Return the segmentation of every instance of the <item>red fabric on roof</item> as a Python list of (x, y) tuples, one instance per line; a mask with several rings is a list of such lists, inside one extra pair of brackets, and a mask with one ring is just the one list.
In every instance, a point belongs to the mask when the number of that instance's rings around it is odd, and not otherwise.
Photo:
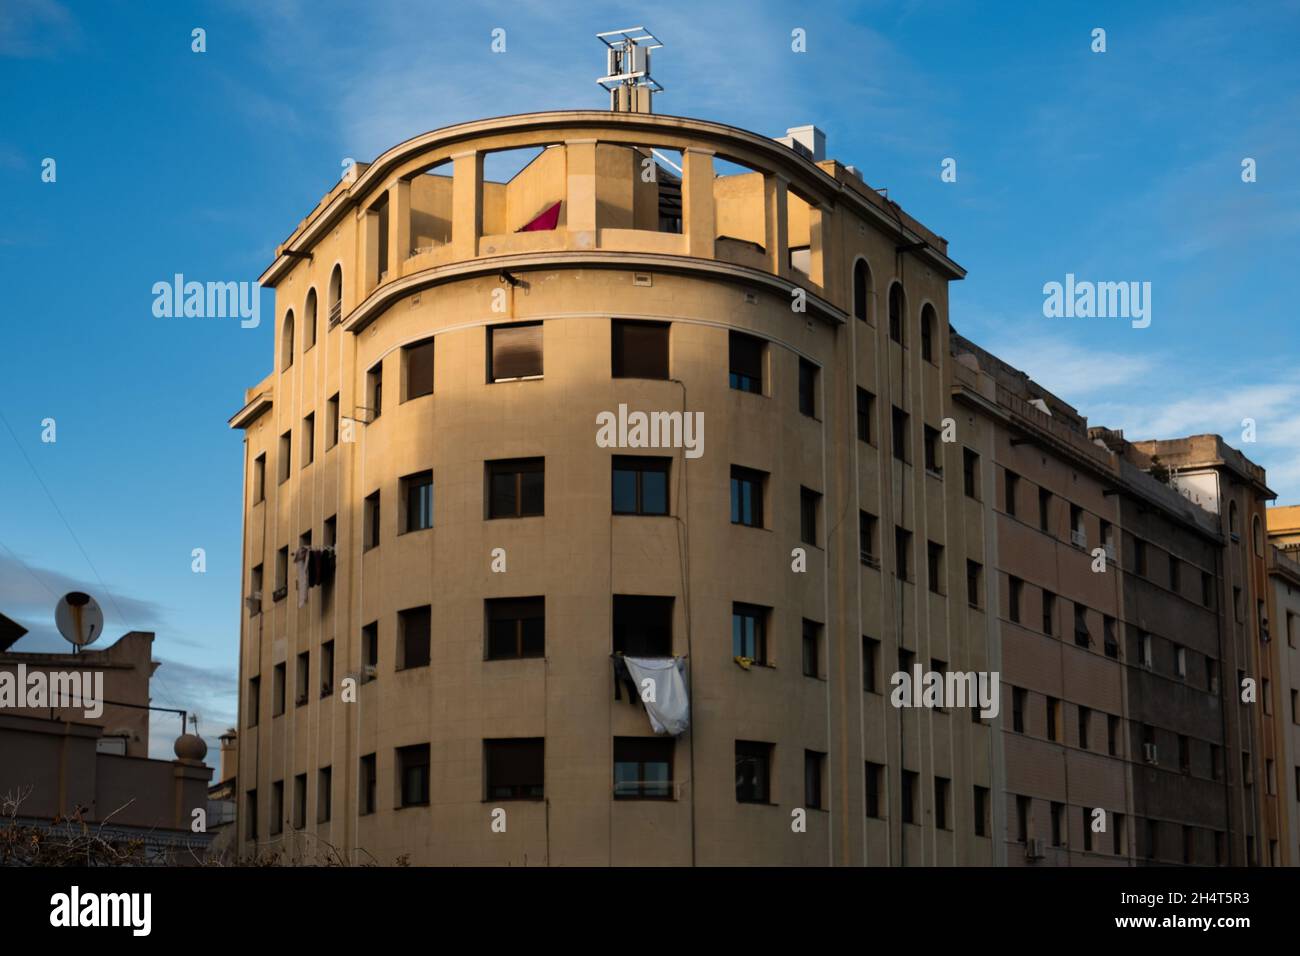
[(520, 228), (518, 232), (533, 231), (546, 231), (556, 229), (561, 203), (558, 201), (545, 209), (529, 223)]

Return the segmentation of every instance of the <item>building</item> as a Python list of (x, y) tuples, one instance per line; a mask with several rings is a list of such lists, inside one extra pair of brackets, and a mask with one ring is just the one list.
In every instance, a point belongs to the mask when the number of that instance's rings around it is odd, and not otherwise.
[(1300, 505), (1269, 508), (1266, 514), (1266, 526), (1269, 539), (1269, 579), (1271, 595), (1270, 615), (1278, 656), (1276, 700), (1273, 704), (1280, 747), (1278, 760), (1281, 766), (1279, 789), (1283, 805), (1283, 819), (1289, 839), (1283, 839), (1284, 859), (1292, 865), (1300, 865)]

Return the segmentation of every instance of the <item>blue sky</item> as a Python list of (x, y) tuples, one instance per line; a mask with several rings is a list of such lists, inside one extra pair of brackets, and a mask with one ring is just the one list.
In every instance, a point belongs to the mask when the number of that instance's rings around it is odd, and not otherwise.
[[(254, 281), (279, 243), (337, 179), (345, 156), (366, 160), (409, 136), (462, 120), (536, 110), (606, 105), (594, 80), (605, 64), (595, 32), (644, 23), (665, 41), (654, 68), (665, 87), (657, 111), (713, 119), (771, 135), (811, 121), (826, 130), (829, 150), (942, 236), (970, 276), (951, 288), (951, 323), (1074, 404), (1093, 421), (1141, 438), (1218, 431), (1266, 468), (1281, 503), (1300, 503), (1300, 380), (1297, 376), (1300, 200), (1300, 3), (779, 3), (637, 4), (365, 2), (136, 3), (5, 0), (0, 6), (0, 198), (0, 271), (6, 291), (0, 368), (0, 560), (0, 608), (33, 630), (21, 648), (62, 648), (52, 626), (54, 599), (74, 586), (100, 596), (110, 638), (129, 628), (156, 630), (154, 703), (199, 711), (208, 742), (235, 718), (242, 441), (225, 423), (272, 364), (271, 322), (246, 330), (234, 319), (154, 318), (151, 287), (179, 272), (199, 281)], [(1140, 330), (1121, 319), (1045, 319), (1042, 286), (1070, 274), (1098, 281), (1150, 281), (1153, 323)], [(155, 755), (169, 752), (175, 721), (156, 722)], [(1257, 443), (1240, 446), (1242, 418), (1257, 420)], [(191, 550), (206, 549), (207, 573), (191, 573)], [(1258, 182), (1240, 181), (1244, 157), (1257, 161)], [(957, 182), (940, 181), (941, 161), (957, 160)], [(1093, 28), (1106, 29), (1107, 52), (1090, 51)], [(57, 442), (41, 442), (42, 419), (56, 419)], [(206, 29), (207, 52), (191, 52), (193, 28)], [(506, 30), (506, 53), (490, 52), (493, 29)], [(793, 29), (806, 30), (807, 53), (791, 52)], [(56, 159), (57, 181), (40, 181), (44, 158)]]

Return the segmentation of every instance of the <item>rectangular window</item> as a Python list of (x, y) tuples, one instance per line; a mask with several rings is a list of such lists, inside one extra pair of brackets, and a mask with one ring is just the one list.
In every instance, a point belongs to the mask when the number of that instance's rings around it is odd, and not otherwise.
[(729, 334), (729, 384), (732, 389), (755, 394), (763, 394), (763, 376), (766, 346), (763, 340), (751, 335), (732, 330)]
[(404, 670), (428, 666), (430, 662), (431, 644), (431, 607), (426, 605), (400, 611), (398, 615), (399, 641), (399, 659), (397, 663), (397, 670)]
[(1021, 843), (1028, 843), (1031, 807), (1031, 798), (1024, 796), (1016, 796), (1017, 840)]
[(1153, 648), (1152, 635), (1145, 632), (1139, 632), (1139, 657), (1141, 665), (1150, 669), (1153, 665)]
[(804, 784), (805, 790), (804, 807), (808, 809), (823, 809), (822, 783), (825, 754), (819, 752), (804, 750)]
[(403, 807), (428, 805), (430, 789), (430, 745), (426, 743), (396, 748), (396, 756), (399, 784), (399, 806)]
[(1074, 639), (1077, 646), (1088, 647), (1091, 643), (1091, 637), (1088, 625), (1087, 608), (1076, 601), (1073, 606), (1074, 614)]
[(863, 635), (862, 639), (863, 657), (863, 684), (864, 690), (873, 693), (877, 692), (879, 684), (878, 678), (879, 668), (880, 642)]
[(974, 830), (976, 836), (985, 837), (991, 834), (990, 816), (990, 793), (989, 789), (975, 784), (973, 788), (974, 804)]
[(265, 476), (266, 454), (264, 453), (255, 457), (253, 471), (253, 489), (252, 500), (253, 504), (261, 503), (265, 498)]
[(1213, 603), (1213, 577), (1209, 572), (1201, 571), (1201, 598), (1203, 606), (1210, 608)]
[(915, 772), (903, 769), (901, 773), (901, 801), (902, 823), (907, 824), (915, 824), (917, 820), (916, 801), (919, 779), (919, 775)]
[(249, 591), (249, 615), (256, 615), (261, 613), (262, 605), (262, 593), (264, 581), (263, 565), (259, 564), (251, 569)]
[(282, 715), (285, 711), (287, 674), (286, 673), (286, 664), (282, 662), (274, 666), (273, 673), (273, 717)]
[(1052, 636), (1054, 633), (1054, 625), (1056, 596), (1052, 593), (1045, 590), (1042, 593), (1042, 630), (1045, 635)]
[(340, 432), (340, 395), (336, 393), (327, 400), (327, 450), (338, 444)]
[(876, 536), (877, 520), (875, 516), (860, 510), (859, 521), (860, 555), (861, 563), (874, 566), (878, 566), (878, 556)]
[(403, 402), (431, 394), (434, 389), (434, 339), (429, 339), (424, 341), (403, 347), (402, 352), (403, 384)]
[(1069, 512), (1071, 538), (1072, 544), (1081, 548), (1086, 547), (1086, 529), (1084, 523), (1084, 513), (1082, 507), (1070, 503)]
[(484, 739), (484, 756), (487, 799), (501, 799), (540, 800), (544, 798), (544, 738)]
[(798, 401), (800, 413), (805, 416), (815, 418), (817, 410), (816, 393), (818, 367), (805, 359), (800, 358), (798, 368)]
[(275, 588), (273, 599), (277, 601), (282, 599), (287, 595), (289, 558), (288, 545), (278, 548), (276, 555)]
[(963, 484), (965, 496), (975, 500), (979, 500), (978, 478), (979, 474), (979, 456), (969, 449), (963, 448)]
[(1179, 767), (1182, 773), (1190, 773), (1191, 769), (1190, 740), (1187, 735), (1179, 734), (1178, 739)]
[(320, 697), (325, 698), (331, 696), (333, 692), (334, 660), (334, 651), (335, 647), (333, 639), (322, 643), (320, 662)]
[(302, 462), (301, 467), (305, 468), (314, 462), (314, 449), (315, 443), (314, 438), (315, 414), (313, 413), (304, 417), (302, 424), (302, 433), (303, 437), (302, 448)]
[(736, 801), (744, 803), (769, 803), (771, 759), (773, 745), (769, 743), (735, 740), (735, 761)]
[(733, 657), (746, 658), (756, 663), (763, 664), (767, 663), (767, 655), (766, 627), (770, 608), (737, 602), (733, 606)]
[(731, 506), (731, 523), (760, 528), (763, 527), (763, 491), (766, 477), (764, 473), (732, 465), (730, 474)]
[(382, 410), (383, 386), (383, 367), (381, 361), (367, 371), (366, 386), (366, 392), (367, 408), (370, 413), (369, 421), (373, 422), (380, 417)]
[(1135, 538), (1133, 541), (1135, 559), (1134, 564), (1135, 572), (1139, 575), (1146, 576), (1147, 572), (1147, 560), (1146, 543), (1140, 539)]
[(1046, 731), (1047, 739), (1051, 741), (1059, 741), (1061, 702), (1057, 698), (1048, 696), (1046, 700)]
[(300, 830), (304, 829), (306, 824), (306, 802), (307, 778), (305, 773), (294, 776), (293, 806), (293, 828)]
[(1091, 710), (1087, 707), (1080, 705), (1077, 711), (1077, 724), (1078, 746), (1084, 750), (1089, 750), (1089, 733), (1091, 718)]
[(1024, 717), (1027, 700), (1027, 691), (1022, 688), (1012, 687), (1012, 715), (1013, 731), (1017, 733), (1024, 733), (1025, 729)]
[(432, 471), (425, 471), (400, 478), (401, 492), (401, 500), (403, 504), (402, 527), (404, 533), (427, 529), (433, 527), (433, 478)]
[(645, 456), (612, 456), (612, 509), (614, 514), (627, 515), (667, 515), (669, 504), (669, 480), (671, 459)]
[(378, 621), (362, 626), (362, 666), (368, 668), (376, 668), (379, 660), (378, 637)]
[(488, 379), (490, 383), (543, 378), (543, 326), (541, 322), (530, 323), (492, 327), (488, 329), (488, 354), (489, 358)]
[(818, 546), (818, 513), (821, 494), (804, 487), (800, 487), (800, 525), (801, 541), (812, 546)]
[(289, 479), (291, 464), (292, 442), (291, 432), (287, 431), (280, 436), (278, 456), (278, 483), (283, 483)]
[(301, 706), (307, 703), (309, 698), (308, 688), (310, 663), (308, 651), (297, 654), (296, 662), (295, 685), (295, 706)]
[(937, 475), (942, 475), (942, 456), (940, 450), (940, 432), (926, 424), (923, 429), (924, 451), (924, 466), (927, 471)]
[(329, 822), (332, 814), (332, 767), (326, 766), (318, 770), (317, 823)]
[(943, 564), (943, 546), (931, 541), (927, 543), (927, 568), (928, 588), (933, 593), (940, 594), (944, 593), (942, 586)]
[(934, 781), (934, 810), (935, 828), (942, 830), (949, 830), (949, 798), (951, 781), (947, 778), (935, 776)]
[(485, 601), (487, 640), (487, 660), (545, 657), (545, 599), (541, 596), (530, 597), (489, 599)]
[(802, 623), (801, 643), (803, 675), (809, 677), (820, 678), (820, 648), (822, 629), (822, 624), (803, 618)]
[(615, 799), (671, 799), (673, 795), (672, 783), (674, 739), (654, 737), (615, 737), (614, 742), (614, 779), (613, 794)]
[(1047, 533), (1052, 533), (1051, 518), (1051, 508), (1052, 496), (1051, 492), (1041, 487), (1038, 491), (1039, 515), (1039, 520), (1040, 530)]
[(981, 564), (968, 559), (966, 565), (967, 600), (970, 607), (977, 608), (981, 607), (982, 577), (983, 568)]
[(258, 723), (260, 712), (260, 677), (251, 677), (248, 681), (247, 709), (248, 717), (247, 722), (250, 727), (255, 727)]
[(1112, 850), (1115, 855), (1120, 856), (1125, 855), (1124, 824), (1124, 815), (1119, 813), (1113, 813), (1111, 816), (1112, 830)]
[(485, 463), (488, 486), (488, 519), (540, 516), (544, 514), (544, 459), (540, 458), (489, 461)]
[(1103, 630), (1104, 650), (1106, 656), (1117, 660), (1119, 656), (1119, 645), (1116, 628), (1117, 624), (1116, 620), (1112, 617), (1108, 616), (1103, 616)]
[(866, 787), (865, 802), (866, 816), (875, 819), (882, 819), (882, 804), (881, 797), (883, 781), (884, 766), (878, 763), (866, 762), (865, 767), (865, 781)]
[(1012, 623), (1021, 623), (1021, 607), (1024, 582), (1016, 577), (1009, 577), (1008, 581), (1009, 597), (1009, 618)]
[(1016, 501), (1018, 494), (1019, 476), (1008, 470), (1004, 470), (1004, 511), (1009, 516), (1016, 517)]
[(1054, 847), (1061, 847), (1065, 845), (1065, 833), (1064, 804), (1052, 801), (1050, 805), (1051, 829), (1051, 842)]
[(1170, 589), (1176, 593), (1181, 593), (1181, 562), (1176, 556), (1169, 555)]
[(910, 580), (909, 572), (910, 564), (910, 552), (912, 533), (900, 527), (896, 527), (895, 544), (895, 551), (896, 565), (895, 569), (896, 577), (902, 581)]
[(380, 491), (375, 491), (364, 499), (363, 516), (363, 550), (368, 550), (378, 546), (380, 542)]
[(274, 781), (272, 784), (270, 814), (270, 824), (269, 831), (270, 835), (276, 835), (282, 832), (284, 817), (283, 803), (284, 799), (284, 788), (283, 781)]
[(1187, 652), (1186, 648), (1180, 647), (1175, 647), (1175, 672), (1179, 678), (1186, 679), (1187, 673)]
[(669, 323), (620, 320), (612, 321), (612, 377), (621, 378), (669, 379)]
[(360, 769), (358, 781), (359, 787), (359, 815), (365, 815), (374, 814), (376, 807), (377, 776), (376, 757), (374, 753), (360, 757)]
[(874, 395), (862, 388), (858, 388), (856, 402), (857, 424), (857, 434), (858, 440), (869, 444), (873, 444), (872, 429), (874, 414)]
[(672, 625), (674, 598), (670, 597), (631, 595), (615, 595), (613, 611), (613, 652), (633, 657), (665, 658), (673, 656), (673, 630)]
[(337, 546), (337, 515), (324, 519), (323, 526), (322, 543), (324, 547), (331, 548)]
[(891, 406), (892, 453), (894, 458), (905, 463), (910, 460), (908, 445), (908, 431), (909, 415), (895, 406)]

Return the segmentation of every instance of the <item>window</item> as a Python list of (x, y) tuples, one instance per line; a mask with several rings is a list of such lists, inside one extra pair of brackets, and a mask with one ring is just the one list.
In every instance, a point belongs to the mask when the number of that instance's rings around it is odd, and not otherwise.
[(542, 378), (544, 373), (543, 358), (543, 325), (539, 322), (492, 327), (488, 329), (488, 383), (534, 379)]
[(378, 622), (372, 622), (362, 627), (362, 666), (368, 668), (378, 667)]
[(1051, 492), (1041, 487), (1038, 491), (1039, 518), (1040, 530), (1047, 533), (1052, 533), (1051, 520), (1051, 506), (1052, 496)]
[(1141, 665), (1150, 669), (1153, 665), (1153, 646), (1152, 635), (1146, 632), (1139, 632), (1139, 658)]
[(427, 529), (433, 527), (433, 480), (432, 471), (427, 470), (400, 478), (401, 502), (403, 503), (402, 528), (404, 533)]
[(1004, 511), (1009, 516), (1016, 517), (1016, 501), (1019, 483), (1019, 476), (1009, 470), (1004, 472)]
[(282, 832), (284, 817), (283, 801), (284, 797), (284, 788), (283, 781), (274, 781), (272, 785), (270, 815), (270, 835), (276, 835)]
[(735, 744), (735, 762), (736, 796), (737, 802), (748, 803), (768, 803), (770, 791), (770, 774), (772, 745), (768, 743), (737, 740)]
[(1072, 544), (1081, 548), (1086, 547), (1086, 532), (1083, 509), (1079, 505), (1069, 504), (1069, 516)]
[(248, 712), (247, 726), (254, 727), (258, 724), (260, 710), (260, 677), (251, 677), (248, 682), (248, 694), (247, 698)]
[(921, 338), (922, 358), (926, 361), (933, 363), (935, 354), (933, 341), (935, 336), (936, 316), (934, 308), (927, 303), (921, 310)]
[(359, 815), (369, 815), (374, 813), (376, 809), (376, 791), (377, 779), (376, 756), (374, 753), (360, 757), (359, 788)]
[(979, 500), (978, 482), (979, 462), (979, 456), (969, 449), (963, 447), (963, 484), (965, 496), (975, 500)]
[(859, 258), (854, 265), (854, 314), (856, 318), (866, 322), (870, 322), (868, 313), (871, 282), (870, 270), (865, 260)]
[(266, 456), (264, 452), (255, 458), (253, 470), (252, 494), (253, 504), (261, 503), (265, 498), (265, 474)]
[(281, 366), (282, 372), (292, 367), (294, 360), (294, 317), (292, 309), (285, 314), (282, 326), (281, 345)]
[(1104, 650), (1106, 656), (1117, 660), (1119, 656), (1119, 644), (1116, 632), (1116, 621), (1113, 617), (1107, 616), (1103, 616), (1103, 630)]
[(1179, 767), (1181, 772), (1185, 774), (1190, 773), (1191, 769), (1190, 741), (1187, 735), (1179, 734), (1178, 739)]
[(364, 499), (363, 516), (363, 551), (379, 546), (380, 541), (380, 491), (375, 491)]
[(967, 598), (969, 606), (976, 608), (981, 607), (982, 573), (983, 569), (981, 564), (968, 559), (966, 565)]
[(309, 652), (302, 652), (297, 655), (296, 662), (295, 685), (295, 706), (300, 706), (307, 703), (309, 698), (308, 688), (309, 678)]
[(280, 436), (278, 456), (278, 483), (284, 483), (290, 477), (292, 444), (291, 432), (287, 431)]
[(334, 641), (330, 640), (322, 643), (320, 662), (320, 697), (325, 698), (331, 696), (333, 692), (334, 658)]
[(934, 810), (935, 828), (942, 830), (950, 829), (949, 816), (949, 798), (951, 781), (947, 778), (935, 776), (934, 781)]
[(1124, 855), (1125, 851), (1124, 828), (1124, 815), (1120, 813), (1112, 813), (1111, 818), (1112, 840), (1112, 850), (1115, 855)]
[(927, 543), (927, 574), (929, 590), (933, 593), (940, 594), (944, 593), (942, 588), (943, 560), (943, 546), (931, 541)]
[(1089, 732), (1091, 717), (1091, 710), (1087, 707), (1080, 705), (1077, 710), (1077, 726), (1078, 746), (1082, 749), (1089, 750)]
[(915, 772), (903, 769), (901, 773), (901, 801), (902, 823), (907, 824), (913, 824), (917, 823), (916, 800), (919, 779), (919, 775)]
[(613, 513), (624, 515), (667, 515), (669, 500), (669, 479), (671, 459), (645, 456), (614, 456), (612, 460), (612, 491)]
[(884, 766), (878, 763), (866, 762), (865, 767), (866, 788), (865, 799), (866, 816), (875, 819), (882, 819), (882, 811), (881, 796)]
[(908, 442), (908, 427), (909, 415), (897, 407), (891, 407), (891, 414), (892, 453), (894, 458), (903, 462), (909, 461)]
[(1012, 623), (1021, 623), (1021, 607), (1024, 582), (1016, 577), (1008, 577), (1009, 597), (1009, 618)]
[(488, 519), (540, 516), (544, 514), (544, 458), (504, 460), (486, 462), (488, 486)]
[(1045, 698), (1046, 706), (1046, 731), (1047, 739), (1051, 741), (1059, 741), (1061, 704), (1060, 700), (1051, 696)]
[(823, 809), (822, 783), (825, 753), (805, 750), (804, 755), (804, 806), (808, 809)]
[(801, 627), (802, 669), (803, 676), (820, 678), (820, 648), (822, 628), (821, 624), (803, 618)]
[(910, 580), (909, 574), (910, 562), (910, 552), (912, 533), (900, 527), (896, 527), (895, 542), (895, 557), (896, 561), (895, 572), (897, 578), (902, 581)]
[(335, 547), (337, 543), (337, 516), (331, 516), (323, 521), (322, 543), (324, 547)]
[(1056, 597), (1053, 593), (1044, 590), (1042, 593), (1042, 630), (1045, 635), (1052, 636), (1054, 633), (1054, 625)]
[(1223, 753), (1222, 748), (1214, 744), (1210, 744), (1211, 768), (1211, 775), (1213, 780), (1221, 780), (1224, 774)]
[(484, 759), (486, 771), (487, 799), (520, 799), (539, 800), (544, 798), (544, 738), (484, 739)]
[(1065, 833), (1064, 804), (1056, 802), (1051, 802), (1050, 807), (1051, 831), (1051, 842), (1054, 847), (1061, 847), (1065, 845)]
[(397, 670), (404, 670), (428, 666), (430, 662), (431, 642), (431, 607), (426, 605), (400, 611), (398, 615), (399, 643), (399, 658), (397, 662)]
[(430, 745), (426, 743), (396, 748), (396, 757), (399, 779), (399, 806), (404, 807), (429, 805), (430, 799)]
[(899, 283), (895, 283), (890, 286), (888, 303), (889, 319), (889, 338), (900, 344), (904, 344), (904, 328), (905, 302), (902, 287)]
[(289, 562), (288, 545), (278, 548), (276, 555), (275, 580), (275, 587), (272, 598), (277, 602), (287, 596), (288, 584), (288, 568)]
[(614, 320), (612, 324), (612, 376), (617, 378), (669, 379), (669, 323)]
[(800, 413), (806, 416), (815, 418), (817, 409), (816, 401), (817, 367), (806, 359), (800, 358), (798, 369), (798, 400)]
[(974, 806), (974, 831), (976, 836), (984, 837), (989, 836), (991, 831), (990, 820), (990, 793), (989, 789), (975, 784), (973, 788)]
[(615, 595), (613, 613), (613, 652), (635, 657), (657, 657), (664, 658), (673, 656), (672, 623), (674, 598), (670, 597), (627, 595)]
[(867, 636), (862, 636), (863, 669), (863, 686), (865, 691), (877, 693), (879, 684), (878, 680), (879, 666), (880, 642)]
[(1137, 575), (1146, 576), (1147, 572), (1147, 560), (1146, 543), (1140, 539), (1133, 539), (1134, 551), (1134, 568)]
[(1234, 617), (1237, 622), (1244, 622), (1244, 613), (1242, 601), (1242, 589), (1237, 586), (1233, 586), (1233, 599)]
[(327, 450), (337, 445), (339, 441), (340, 425), (340, 395), (336, 392), (327, 402)]
[(382, 412), (383, 384), (383, 369), (382, 360), (367, 371), (366, 384), (367, 406), (370, 413), (369, 421), (373, 422), (379, 418)]
[(1181, 593), (1181, 562), (1176, 556), (1169, 555), (1170, 589), (1176, 593)]
[(802, 542), (814, 546), (818, 545), (817, 524), (818, 510), (821, 494), (801, 486), (800, 491), (800, 533)]
[(250, 616), (260, 614), (262, 607), (263, 571), (263, 565), (259, 564), (251, 569), (248, 600)]
[(1187, 673), (1187, 650), (1182, 647), (1175, 647), (1175, 672), (1179, 678), (1186, 679)]
[(901, 647), (898, 651), (898, 671), (907, 674), (913, 674), (915, 661), (915, 652)]
[(286, 664), (282, 662), (274, 666), (273, 673), (273, 717), (282, 715), (285, 711), (286, 695), (286, 683), (287, 679)]
[(859, 516), (860, 557), (861, 563), (873, 566), (878, 565), (876, 533), (877, 523), (876, 517), (864, 511), (860, 511)]
[(755, 605), (736, 602), (733, 606), (733, 657), (747, 658), (752, 661), (761, 664), (767, 663), (766, 623), (770, 609)]
[(429, 339), (402, 347), (403, 386), (403, 401), (407, 401), (420, 397), (432, 394), (434, 387), (434, 339)]
[(1156, 859), (1158, 855), (1158, 821), (1149, 819), (1145, 821), (1146, 827), (1146, 857), (1149, 859)]
[(1120, 717), (1113, 715), (1107, 715), (1107, 751), (1110, 756), (1119, 756), (1120, 724)]
[(1088, 625), (1087, 614), (1087, 608), (1076, 601), (1073, 606), (1074, 610), (1074, 639), (1077, 646), (1086, 647), (1091, 644), (1091, 637)]
[(317, 823), (329, 822), (332, 814), (332, 766), (325, 766), (318, 771), (317, 817)]
[(341, 322), (341, 312), (343, 288), (341, 268), (336, 265), (332, 271), (328, 289), (328, 318), (329, 328)]
[(315, 288), (311, 288), (308, 293), (304, 310), (304, 338), (303, 353), (308, 352), (317, 342), (317, 294)]
[(731, 469), (731, 523), (753, 527), (763, 528), (763, 489), (766, 477), (763, 473), (733, 465)]
[(743, 332), (731, 331), (729, 335), (729, 384), (731, 389), (756, 394), (763, 394), (763, 389), (765, 350), (766, 346), (763, 340)]
[(294, 781), (293, 804), (293, 827), (299, 830), (304, 829), (306, 824), (306, 773), (295, 775)]
[(674, 738), (642, 737), (615, 737), (614, 742), (614, 783), (613, 794), (615, 799), (671, 799), (673, 795), (672, 785)]
[(869, 444), (873, 444), (872, 431), (872, 425), (874, 414), (874, 394), (858, 387), (856, 395), (856, 414), (857, 436), (858, 440)]
[(545, 657), (545, 599), (541, 596), (531, 597), (489, 599), (485, 601), (487, 628), (487, 660)]
[(1017, 835), (1017, 840), (1021, 843), (1027, 843), (1030, 823), (1031, 801), (1030, 797), (1017, 795), (1015, 799), (1016, 803)]
[(942, 475), (941, 454), (939, 449), (940, 441), (940, 435), (939, 431), (927, 425), (923, 428), (924, 450), (924, 466), (927, 471), (938, 475)]
[(1013, 731), (1017, 733), (1025, 733), (1024, 717), (1027, 700), (1027, 691), (1022, 688), (1012, 687), (1012, 715)]

